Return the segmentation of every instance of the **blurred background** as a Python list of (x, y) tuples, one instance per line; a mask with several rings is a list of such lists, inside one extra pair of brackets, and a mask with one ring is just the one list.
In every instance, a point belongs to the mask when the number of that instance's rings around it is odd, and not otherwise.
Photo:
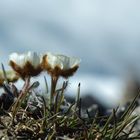
[[(139, 87), (140, 75), (140, 7), (139, 9), (140, 1), (138, 0), (119, 0), (115, 1), (109, 0), (67, 0), (53, 0), (55, 1), (45, 0), (38, 1), (32, 0), (8, 0), (6, 1), (0, 1), (0, 61), (5, 65), (6, 69), (11, 69), (8, 66), (8, 55), (13, 52), (23, 53), (27, 51), (35, 51), (40, 53), (44, 53), (49, 51), (64, 54), (70, 56), (76, 56), (82, 60), (79, 70), (73, 77), (69, 79), (69, 85), (67, 91), (67, 96), (75, 96), (77, 91), (77, 86), (80, 81), (81, 85), (81, 96), (86, 97), (89, 99), (93, 98), (91, 102), (97, 102), (107, 107), (113, 107), (133, 98), (136, 94)], [(44, 77), (40, 76), (40, 80)], [(17, 84), (21, 86), (21, 83)]]

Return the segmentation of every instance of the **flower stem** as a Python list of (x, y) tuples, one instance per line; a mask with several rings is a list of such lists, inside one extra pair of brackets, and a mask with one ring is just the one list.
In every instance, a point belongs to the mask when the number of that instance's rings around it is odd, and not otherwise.
[(26, 96), (28, 92), (30, 84), (30, 77), (26, 77), (28, 78), (25, 78), (25, 82), (21, 92), (15, 103), (13, 107), (13, 120), (20, 107), (22, 103), (22, 102)]
[(57, 83), (59, 77), (57, 76), (51, 76), (51, 87), (50, 100), (50, 110), (52, 106), (52, 105), (54, 101), (55, 92)]

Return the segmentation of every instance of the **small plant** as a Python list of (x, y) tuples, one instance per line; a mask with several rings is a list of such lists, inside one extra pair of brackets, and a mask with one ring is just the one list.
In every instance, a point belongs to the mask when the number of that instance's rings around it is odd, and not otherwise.
[[(2, 67), (3, 71), (0, 76), (1, 86), (4, 89), (5, 93), (1, 95), (0, 102), (1, 100), (0, 119), (0, 138), (5, 140), (10, 139), (14, 140), (19, 139), (30, 139), (53, 140), (108, 140), (125, 140), (140, 139), (139, 129), (137, 133), (135, 127), (140, 119), (139, 115), (132, 115), (132, 114), (136, 107), (136, 102), (138, 99), (139, 93), (137, 96), (124, 112), (120, 112), (119, 108), (113, 109), (111, 114), (104, 116), (98, 116), (98, 110), (96, 110), (95, 115), (91, 116), (89, 110), (84, 111), (81, 107), (82, 100), (80, 97), (80, 83), (78, 86), (77, 95), (74, 103), (70, 103), (66, 101), (65, 96), (66, 88), (67, 90), (68, 81), (64, 81), (61, 88), (57, 89), (57, 83), (60, 76), (67, 80), (71, 76), (76, 72), (79, 67), (80, 59), (66, 56), (49, 53), (43, 55), (39, 55), (36, 53), (27, 52), (29, 53), (21, 54), (14, 53), (10, 56), (10, 60), (9, 62), (14, 71), (16, 76), (24, 80), (24, 87), (19, 91), (13, 82), (16, 80), (9, 80), (7, 72), (5, 70), (3, 64)], [(49, 89), (46, 77), (44, 77), (46, 85), (46, 89), (45, 93), (38, 90), (39, 82), (37, 81), (33, 83), (30, 82), (31, 77), (39, 75), (43, 71), (47, 71), (51, 78), (51, 86)], [(9, 75), (12, 77), (12, 74)]]

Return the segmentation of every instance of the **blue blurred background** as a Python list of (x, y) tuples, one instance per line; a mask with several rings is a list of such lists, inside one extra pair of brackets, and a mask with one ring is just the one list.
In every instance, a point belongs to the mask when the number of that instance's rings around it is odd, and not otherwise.
[[(48, 0), (42, 0), (38, 1), (32, 0), (8, 0), (6, 1), (0, 1), (0, 62), (4, 63), (5, 67), (9, 70), (8, 63), (8, 55), (13, 52), (17, 52), (22, 53), (31, 50), (31, 51), (44, 52), (50, 51), (56, 53), (61, 53), (70, 56), (75, 56), (81, 58), (82, 61), (79, 70), (74, 77), (70, 78), (70, 83), (68, 89), (70, 96), (74, 96), (76, 93), (78, 83), (81, 82), (81, 95), (89, 94), (100, 102), (108, 106), (115, 106), (130, 97), (132, 97), (133, 91), (136, 82), (139, 86), (140, 72), (140, 7), (139, 9), (140, 1), (138, 0), (115, 0), (117, 1), (109, 0), (67, 0), (56, 0), (52, 1)], [(126, 92), (128, 96), (125, 95)], [(128, 93), (132, 95), (128, 95)]]

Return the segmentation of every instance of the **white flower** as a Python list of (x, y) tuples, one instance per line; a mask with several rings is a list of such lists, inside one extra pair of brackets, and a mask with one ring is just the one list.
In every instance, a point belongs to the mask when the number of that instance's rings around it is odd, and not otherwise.
[(29, 53), (22, 54), (12, 53), (9, 57), (10, 64), (13, 69), (23, 78), (27, 76), (35, 76), (39, 74), (42, 70), (41, 69), (41, 60), (42, 60), (40, 56), (35, 52), (27, 52)]
[[(16, 82), (19, 78), (19, 77), (14, 71), (10, 70), (11, 71), (6, 71), (6, 77), (9, 83), (10, 82)], [(0, 86), (2, 86), (3, 82), (4, 84), (5, 78), (3, 72), (4, 71), (0, 71)]]
[(29, 52), (25, 54), (21, 54), (13, 53), (9, 56), (9, 60), (12, 61), (22, 68), (26, 65), (27, 62), (30, 62), (34, 68), (38, 67), (39, 64), (40, 66), (40, 57), (37, 53), (33, 52)]
[(49, 53), (47, 53), (43, 58), (43, 68), (47, 70), (50, 74), (54, 75), (59, 76), (59, 75), (64, 77), (66, 78), (72, 75), (73, 75), (74, 71), (75, 73), (78, 68), (81, 60), (77, 58), (71, 57), (66, 56), (57, 54)]

